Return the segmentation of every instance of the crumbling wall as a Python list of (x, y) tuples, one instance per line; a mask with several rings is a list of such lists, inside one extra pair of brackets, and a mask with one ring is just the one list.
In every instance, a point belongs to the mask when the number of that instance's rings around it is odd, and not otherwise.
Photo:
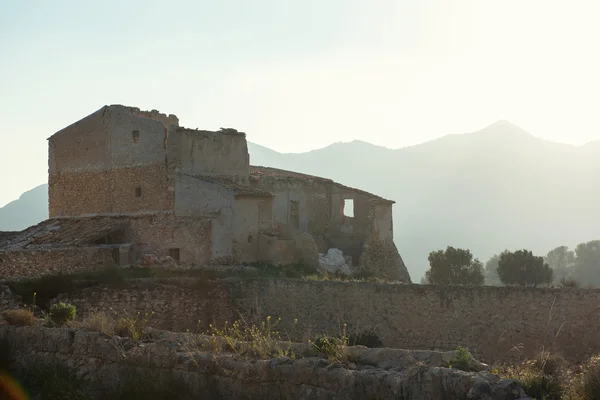
[[(542, 346), (575, 361), (582, 360), (600, 351), (600, 337), (596, 333), (600, 323), (600, 290), (563, 288), (555, 289), (508, 287), (473, 287), (292, 280), (243, 280), (229, 283), (214, 292), (205, 285), (180, 289), (158, 284), (138, 290), (94, 289), (66, 299), (78, 306), (78, 317), (93, 309), (134, 312), (154, 310), (157, 326), (182, 331), (196, 327), (207, 329), (209, 323), (222, 323), (240, 318), (258, 323), (268, 316), (281, 317), (280, 332), (290, 332), (297, 340), (312, 338), (319, 333), (340, 334), (343, 323), (347, 323), (348, 332), (360, 332), (373, 330), (386, 346), (395, 348), (452, 350), (459, 346), (467, 347), (483, 362), (507, 361), (535, 356)], [(204, 302), (197, 297), (203, 293), (207, 296)], [(215, 311), (209, 315), (205, 314), (207, 307)], [(515, 346), (522, 349), (518, 352), (514, 351)]]
[(46, 275), (66, 274), (97, 269), (102, 268), (115, 262), (115, 257), (114, 247), (110, 246), (103, 247), (65, 248), (61, 249), (41, 250), (0, 251), (0, 279), (5, 280), (9, 280), (27, 278), (34, 278)]
[(265, 262), (274, 265), (285, 265), (292, 264), (298, 261), (296, 252), (295, 241), (290, 237), (281, 237), (277, 232), (269, 231), (259, 232), (258, 239), (259, 253), (258, 257), (259, 261)]
[(285, 225), (290, 228), (309, 233), (314, 237), (320, 251), (323, 252), (327, 250), (327, 244), (325, 240), (331, 222), (331, 204), (329, 187), (323, 181), (302, 181), (292, 178), (261, 178), (257, 180), (253, 178), (252, 185), (269, 191), (274, 194), (273, 205), (273, 224), (278, 225)]
[[(393, 241), (392, 210), (392, 202), (362, 191), (344, 186), (323, 178), (284, 176), (288, 172), (269, 169), (257, 169), (259, 173), (264, 171), (264, 175), (256, 172), (251, 182), (253, 186), (268, 190), (274, 194), (273, 216), (274, 222), (281, 229), (295, 229), (312, 235), (321, 253), (326, 253), (329, 248), (338, 248), (352, 258), (352, 263), (356, 266), (362, 263), (361, 268), (382, 278), (411, 282), (410, 277)], [(353, 209), (351, 214), (345, 209), (347, 201), (352, 201)], [(362, 255), (366, 248), (368, 254)], [(291, 247), (279, 244), (285, 248)]]
[(235, 260), (248, 262), (252, 262), (260, 260), (259, 248), (260, 244), (259, 233), (262, 230), (271, 228), (272, 198), (250, 197), (236, 197), (234, 204), (234, 221), (232, 235), (234, 254)]
[(181, 174), (176, 174), (175, 179), (175, 214), (185, 216), (216, 216), (219, 212), (229, 213), (233, 213), (234, 194), (225, 187), (217, 183), (204, 180), (192, 176)]
[(410, 275), (396, 246), (393, 240), (392, 207), (391, 203), (376, 202), (372, 204), (369, 217), (370, 227), (369, 234), (362, 248), (362, 251), (359, 257), (358, 264), (360, 270), (367, 271), (387, 280), (400, 281), (406, 283), (412, 283)]
[(169, 134), (169, 150), (171, 159), (175, 162), (178, 171), (184, 174), (200, 176), (201, 175), (224, 177), (243, 185), (248, 185), (249, 169), (249, 159), (246, 138), (244, 133), (222, 131), (216, 132), (179, 128)]
[(166, 214), (157, 214), (145, 216), (139, 216), (130, 219), (131, 223), (132, 241), (136, 246), (135, 250), (138, 255), (145, 254), (152, 254), (156, 256), (170, 256), (183, 264), (200, 265), (207, 263), (212, 259), (211, 220), (206, 218), (183, 217)]

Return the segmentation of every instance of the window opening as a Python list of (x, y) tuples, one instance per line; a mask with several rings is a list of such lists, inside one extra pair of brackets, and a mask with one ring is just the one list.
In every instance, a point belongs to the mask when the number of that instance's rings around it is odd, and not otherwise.
[(343, 214), (344, 216), (353, 218), (354, 216), (354, 200), (352, 199), (344, 199), (343, 210)]
[(289, 215), (290, 223), (294, 228), (298, 229), (299, 227), (299, 202), (297, 201), (291, 201), (290, 204), (290, 208)]

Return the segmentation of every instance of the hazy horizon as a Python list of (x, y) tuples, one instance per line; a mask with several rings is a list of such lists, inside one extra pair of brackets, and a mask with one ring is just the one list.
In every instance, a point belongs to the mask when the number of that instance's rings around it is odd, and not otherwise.
[(0, 17), (0, 50), (7, 55), (0, 66), (0, 136), (6, 146), (0, 161), (3, 189), (0, 193), (0, 206), (18, 198), (21, 193), (47, 181), (47, 137), (107, 104), (124, 104), (178, 115), (183, 126), (205, 129), (232, 127), (247, 132), (249, 141), (282, 153), (304, 152), (340, 142), (358, 140), (393, 149), (422, 143), (450, 134), (475, 132), (499, 120), (508, 120), (537, 137), (555, 142), (579, 145), (600, 139), (600, 121), (594, 116), (600, 104), (595, 94), (600, 91), (600, 60), (593, 51), (600, 28), (595, 22), (600, 5), (587, 0), (567, 3), (471, 0), (451, 2), (427, 0), (421, 2), (389, 0), (367, 5), (356, 0), (280, 2), (274, 0), (217, 2), (172, 1), (168, 2), (132, 0), (126, 3), (109, 0), (99, 6), (68, 0), (46, 3), (25, 0), (6, 4)]

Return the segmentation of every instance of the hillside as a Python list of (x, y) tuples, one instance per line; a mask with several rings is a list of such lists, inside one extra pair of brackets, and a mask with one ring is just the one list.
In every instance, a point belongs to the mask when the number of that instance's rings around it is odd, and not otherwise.
[(48, 188), (46, 184), (42, 184), (22, 194), (19, 199), (11, 202), (0, 208), (0, 231), (17, 231), (38, 223), (48, 217)]
[[(600, 141), (584, 146), (563, 145), (539, 139), (506, 121), (499, 121), (478, 132), (447, 136), (419, 145), (393, 150), (358, 141), (347, 143), (336, 143), (322, 149), (296, 154), (283, 154), (249, 142), (250, 164), (275, 167), (328, 177), (347, 185), (364, 189), (397, 202), (394, 208), (395, 240), (414, 281), (418, 282), (428, 267), (427, 256), (430, 251), (450, 245), (468, 248), (483, 261), (503, 249), (527, 248), (542, 254), (559, 245), (573, 246), (580, 242), (600, 238), (600, 185)], [(25, 194), (18, 200), (0, 209), (0, 230), (22, 229), (46, 217), (47, 201), (46, 185), (42, 185)]]

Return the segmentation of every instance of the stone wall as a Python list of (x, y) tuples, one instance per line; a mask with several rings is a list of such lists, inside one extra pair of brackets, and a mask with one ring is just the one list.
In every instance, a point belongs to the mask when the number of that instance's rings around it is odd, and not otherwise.
[[(54, 367), (61, 365), (69, 369), (75, 378), (87, 384), (78, 386), (79, 393), (87, 387), (100, 391), (93, 398), (129, 398), (122, 395), (140, 397), (146, 395), (154, 398), (211, 399), (329, 399), (334, 400), (387, 399), (436, 400), (463, 398), (478, 400), (493, 398), (476, 389), (483, 385), (495, 399), (525, 398), (525, 394), (516, 382), (502, 379), (487, 372), (471, 373), (442, 367), (456, 354), (435, 352), (382, 349), (349, 348), (349, 355), (354, 361), (345, 366), (339, 363), (330, 363), (302, 346), (294, 346), (294, 350), (301, 358), (292, 359), (284, 356), (268, 359), (247, 359), (226, 353), (211, 353), (200, 351), (191, 336), (158, 331), (152, 331), (144, 342), (136, 342), (128, 338), (110, 337), (102, 333), (82, 330), (53, 328), (0, 326), (0, 341), (3, 346), (4, 364), (9, 364), (17, 377), (29, 376), (46, 380), (49, 376), (38, 376), (26, 369), (43, 365)], [(136, 393), (124, 392), (123, 388), (136, 389)], [(41, 397), (34, 392), (34, 398)], [(47, 396), (55, 393), (42, 393)]]
[(170, 256), (175, 258), (173, 252), (178, 253), (178, 259), (181, 263), (191, 265), (203, 265), (212, 260), (211, 237), (212, 221), (207, 218), (185, 217), (161, 213), (153, 215), (130, 217), (131, 231), (131, 242), (135, 244), (135, 250), (137, 254), (153, 254), (159, 256)]
[(234, 214), (232, 236), (234, 258), (238, 261), (250, 262), (259, 261), (264, 253), (260, 248), (261, 242), (259, 238), (259, 231), (271, 228), (272, 214), (272, 198), (248, 197), (237, 197), (234, 203)]
[[(274, 280), (244, 280), (213, 287), (204, 283), (195, 287), (172, 283), (167, 286), (154, 283), (124, 291), (112, 289), (91, 289), (67, 300), (76, 304), (83, 314), (90, 309), (139, 311), (156, 311), (158, 328), (173, 330), (197, 329), (199, 319), (203, 328), (209, 323), (221, 323), (240, 317), (258, 322), (268, 316), (283, 318), (281, 332), (292, 332), (291, 320), (298, 319), (296, 339), (305, 339), (320, 332), (339, 333), (344, 322), (350, 331), (374, 330), (386, 346), (398, 348), (451, 350), (460, 345), (468, 347), (478, 358), (488, 362), (510, 360), (536, 354), (542, 345), (560, 352), (569, 359), (579, 360), (600, 352), (600, 337), (596, 333), (600, 323), (600, 290), (572, 289), (547, 289), (484, 287), (445, 287), (417, 285), (324, 281)], [(520, 353), (514, 351), (514, 347), (522, 349)]]
[(78, 216), (100, 214), (140, 213), (147, 212), (173, 210), (174, 206), (173, 192), (168, 191), (169, 177), (165, 164), (125, 168), (105, 171), (74, 173), (63, 173), (49, 176), (49, 211), (50, 217), (66, 216)]
[(168, 189), (172, 186), (169, 170), (166, 145), (167, 131), (163, 123), (177, 123), (177, 118), (152, 112), (143, 113), (139, 109), (121, 106), (105, 107), (58, 132), (49, 139), (49, 217), (168, 210), (173, 210), (173, 191)]
[(103, 247), (77, 248), (78, 247), (60, 249), (42, 250), (0, 251), (0, 279), (5, 280), (9, 280), (27, 278), (34, 278), (45, 275), (66, 274), (102, 268), (115, 262), (114, 255), (115, 248), (108, 246)]
[(198, 176), (204, 175), (209, 176), (225, 177), (239, 184), (248, 185), (249, 158), (245, 134), (233, 132), (217, 132), (180, 128), (169, 132), (169, 158), (175, 163), (175, 167), (180, 173)]

